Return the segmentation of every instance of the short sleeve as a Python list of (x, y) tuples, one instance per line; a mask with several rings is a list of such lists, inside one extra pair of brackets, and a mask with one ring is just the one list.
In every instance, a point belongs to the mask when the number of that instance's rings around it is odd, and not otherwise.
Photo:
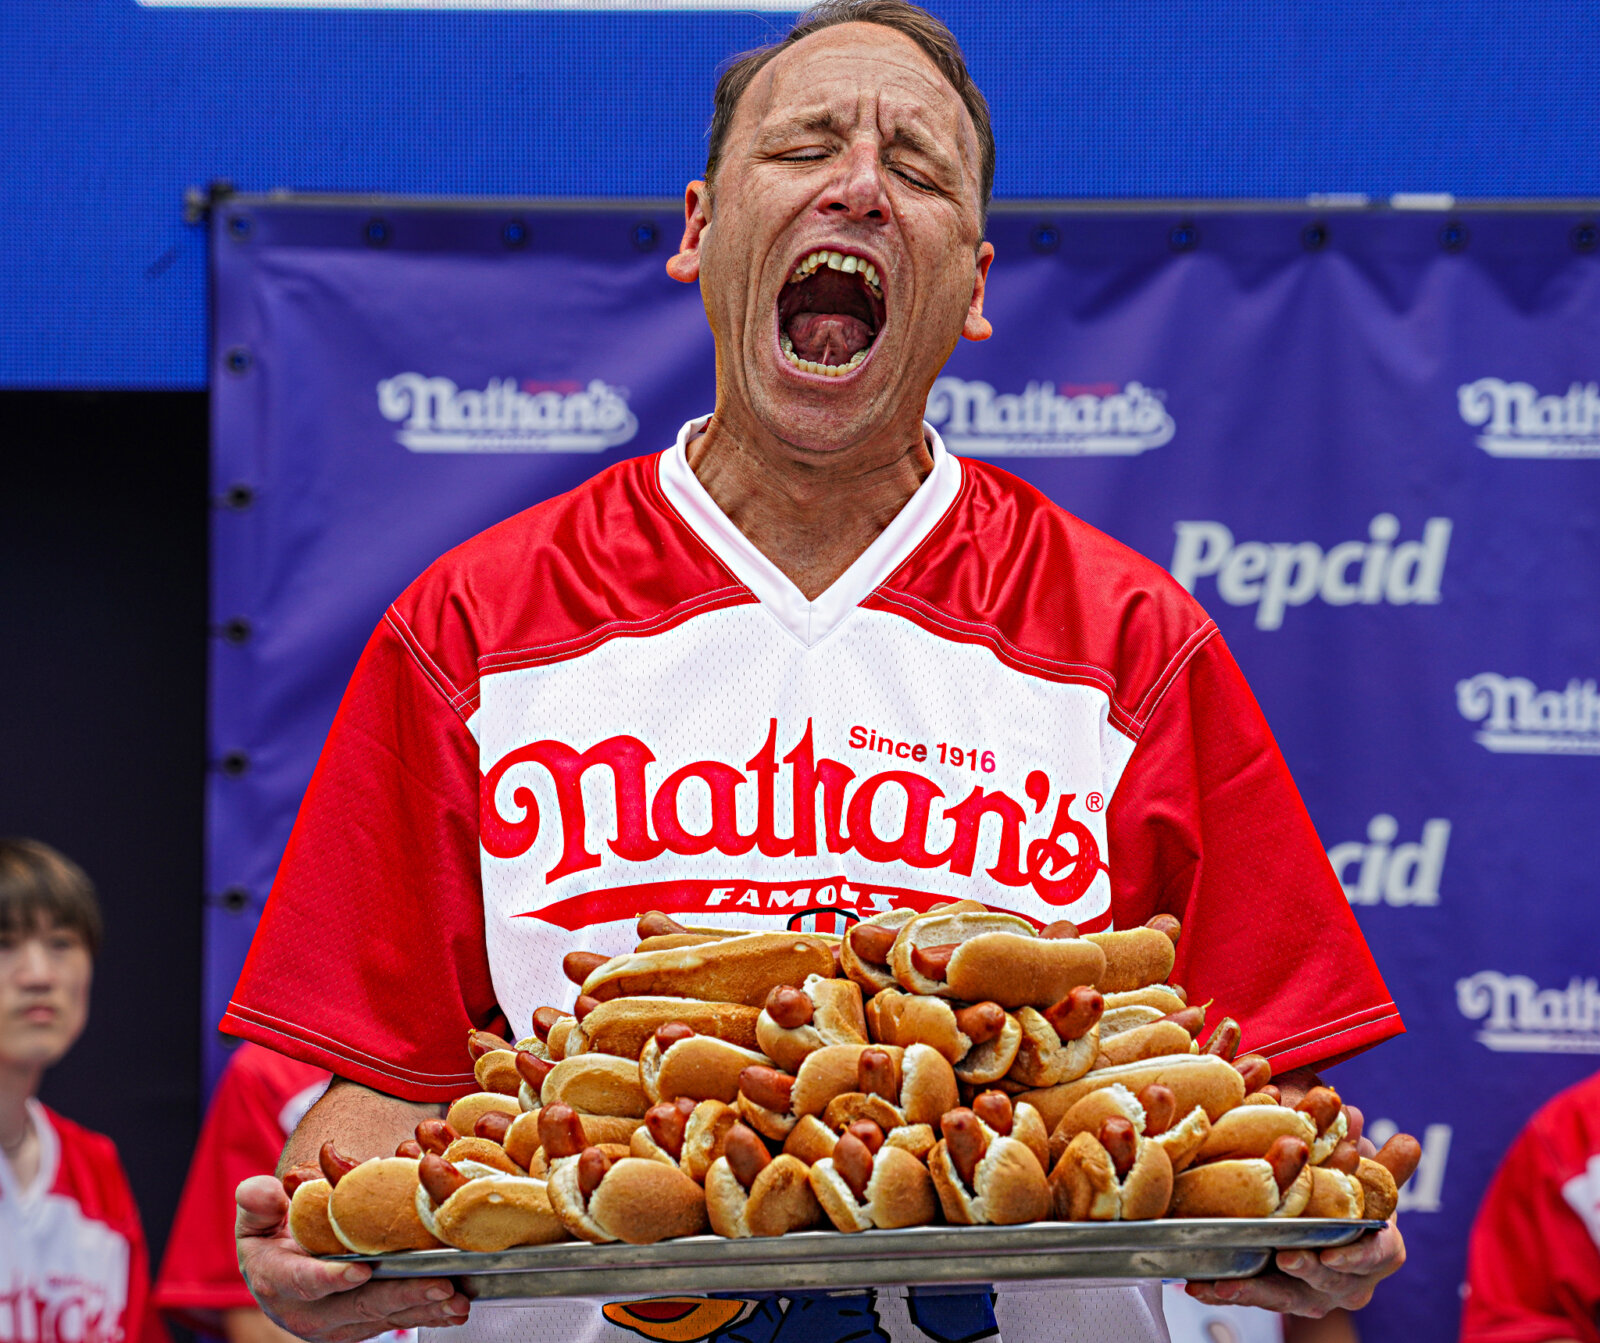
[(1461, 1343), (1544, 1343), (1548, 1340), (1576, 1339), (1583, 1343), (1600, 1342), (1600, 1254), (1586, 1227), (1563, 1196), (1560, 1168), (1536, 1120), (1512, 1144), (1481, 1205), (1469, 1239), (1467, 1272), (1468, 1290), (1463, 1313)]
[(398, 1097), (415, 1101), (448, 1100), (474, 1083), (463, 1042), (469, 1029), (499, 1024), (487, 959), (478, 857), (478, 775), (476, 743), (438, 675), (401, 635), (399, 617), (393, 610), (370, 639), (346, 692), (302, 806), (235, 994), (220, 1025), (223, 1030)]
[(1152, 708), (1107, 812), (1114, 926), (1133, 927), (1164, 911), (1183, 922), (1173, 980), (1185, 986), (1193, 1002), (1215, 1001), (1214, 1014), (1236, 1017), (1243, 1030), (1243, 1051), (1267, 1055), (1276, 1070), (1332, 1063), (1402, 1032), (1403, 1025), (1261, 711), (1219, 634), (1196, 647)]

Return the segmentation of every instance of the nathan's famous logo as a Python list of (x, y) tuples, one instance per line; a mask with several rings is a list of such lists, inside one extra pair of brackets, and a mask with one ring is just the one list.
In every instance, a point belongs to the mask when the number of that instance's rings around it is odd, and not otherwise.
[(1483, 429), (1475, 441), (1485, 451), (1494, 456), (1545, 458), (1600, 457), (1600, 385), (1572, 383), (1565, 394), (1541, 395), (1531, 384), (1485, 377), (1458, 387), (1458, 409), (1466, 424)]
[(1488, 969), (1456, 982), (1458, 1010), (1470, 1020), (1484, 1022), (1477, 1041), (1496, 1051), (1556, 1053), (1600, 1053), (1600, 983), (1593, 976), (1582, 980), (1574, 975), (1565, 989), (1541, 989), (1535, 981), (1523, 975), (1506, 975)]
[(1374, 516), (1368, 527), (1369, 539), (1340, 542), (1325, 550), (1315, 542), (1237, 542), (1229, 527), (1217, 521), (1181, 521), (1175, 524), (1177, 539), (1170, 571), (1187, 592), (1195, 593), (1198, 579), (1215, 576), (1217, 596), (1232, 606), (1255, 606), (1255, 626), (1266, 631), (1281, 628), (1286, 608), (1303, 605), (1317, 598), (1330, 605), (1389, 603), (1395, 605), (1438, 603), (1452, 526), (1450, 518), (1431, 518), (1426, 522), (1421, 539), (1395, 543), (1402, 527), (1393, 513)]
[[(602, 865), (605, 858), (591, 847), (582, 776), (591, 769), (609, 770), (614, 790), (616, 834), (601, 845), (626, 863), (648, 863), (666, 853), (685, 856), (716, 852), (732, 857), (756, 851), (769, 858), (859, 853), (866, 861), (971, 876), (979, 862), (981, 841), (987, 876), (1005, 887), (1030, 887), (1047, 903), (1066, 906), (1082, 896), (1105, 865), (1094, 833), (1070, 814), (1077, 795), (1063, 794), (1031, 840), (1024, 835), (1034, 817), (1044, 812), (1052, 791), (1048, 774), (1036, 768), (1023, 785), (1028, 804), (976, 783), (960, 803), (935, 808), (945, 791), (921, 773), (896, 768), (862, 778), (841, 761), (815, 758), (811, 720), (793, 749), (778, 757), (776, 718), (772, 720), (764, 743), (741, 769), (717, 760), (692, 761), (671, 773), (652, 792), (645, 771), (657, 758), (640, 739), (613, 735), (582, 752), (555, 740), (538, 741), (505, 754), (480, 780), (480, 837), (485, 850), (495, 858), (517, 858), (534, 846), (544, 821), (534, 790), (512, 772), (529, 765), (543, 769), (555, 789), (562, 846), (560, 857), (545, 875), (546, 884)], [(684, 792), (691, 787), (709, 796), (709, 827), (702, 833), (686, 827), (680, 809)], [(881, 834), (873, 823), (879, 796), (904, 801), (897, 833)], [(777, 801), (781, 775), (787, 771), (793, 833), (777, 834)], [(741, 830), (737, 807), (741, 790), (755, 791), (754, 829)], [(503, 812), (500, 790), (510, 773), (509, 803), (520, 815)], [(931, 834), (948, 833), (944, 848), (930, 848)]]
[(924, 413), (951, 450), (979, 456), (1044, 455), (1134, 455), (1163, 445), (1172, 439), (1176, 425), (1158, 393), (1133, 380), (1119, 389), (1115, 384), (1078, 385), (1031, 381), (1021, 393), (1000, 393), (988, 382), (941, 376), (933, 384)]
[(626, 390), (594, 379), (585, 387), (575, 383), (519, 383), (512, 378), (491, 379), (483, 389), (461, 389), (451, 379), (406, 372), (378, 383), (378, 407), (386, 420), (402, 424), (396, 440), (413, 452), (596, 452), (631, 441), (637, 431), (637, 421), (628, 404)]
[(1452, 827), (1450, 821), (1439, 817), (1423, 822), (1420, 841), (1395, 844), (1400, 831), (1395, 816), (1380, 812), (1367, 825), (1367, 842), (1353, 841), (1336, 844), (1327, 851), (1330, 863), (1352, 905), (1375, 905), (1382, 901), (1392, 906), (1431, 906), (1439, 904), (1439, 887)]
[(1600, 754), (1600, 697), (1595, 680), (1570, 680), (1564, 690), (1540, 690), (1529, 679), (1484, 672), (1456, 683), (1457, 706), (1464, 719), (1484, 725), (1474, 738), (1488, 750), (1500, 753)]

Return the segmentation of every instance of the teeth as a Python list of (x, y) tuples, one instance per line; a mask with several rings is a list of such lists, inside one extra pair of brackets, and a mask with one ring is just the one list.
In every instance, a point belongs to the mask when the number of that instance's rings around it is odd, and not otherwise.
[(794, 352), (792, 342), (785, 332), (780, 337), (780, 345), (787, 360), (794, 366), (806, 372), (818, 375), (832, 377), (842, 376), (860, 366), (867, 356), (868, 350), (857, 351), (845, 365), (830, 366), (799, 358)]
[(810, 254), (798, 263), (788, 280), (790, 284), (797, 283), (805, 279), (821, 266), (826, 265), (831, 269), (860, 274), (876, 297), (881, 299), (883, 295), (880, 279), (874, 265), (860, 258), (829, 250), (820, 250)]
[(846, 273), (853, 273), (857, 271), (861, 263), (858, 258), (851, 256), (846, 256), (842, 258), (839, 268)]

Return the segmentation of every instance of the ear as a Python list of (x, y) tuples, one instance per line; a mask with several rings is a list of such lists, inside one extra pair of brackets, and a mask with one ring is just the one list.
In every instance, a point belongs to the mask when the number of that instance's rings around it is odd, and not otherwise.
[(685, 194), (685, 227), (678, 252), (667, 260), (666, 269), (670, 277), (685, 283), (696, 283), (700, 270), (700, 247), (705, 230), (709, 227), (709, 189), (705, 181), (695, 180), (688, 184)]
[(962, 334), (966, 339), (977, 341), (987, 339), (992, 333), (992, 325), (983, 315), (983, 305), (987, 274), (994, 255), (994, 247), (986, 241), (981, 244), (977, 254), (977, 262), (972, 299), (963, 326)]

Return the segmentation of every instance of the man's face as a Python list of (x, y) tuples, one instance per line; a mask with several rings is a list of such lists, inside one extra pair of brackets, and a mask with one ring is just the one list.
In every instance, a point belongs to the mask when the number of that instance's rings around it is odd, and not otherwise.
[(79, 933), (57, 926), (37, 923), (28, 929), (0, 932), (0, 1064), (28, 1067), (49, 1067), (59, 1060), (79, 1037), (86, 1022), (93, 959)]
[(742, 403), (771, 434), (804, 450), (845, 449), (918, 423), (929, 388), (963, 331), (977, 339), (988, 332), (981, 316), (982, 284), (992, 249), (980, 243), (979, 144), (957, 92), (912, 40), (881, 25), (852, 23), (816, 32), (770, 61), (744, 94), (730, 128), (702, 232), (696, 233), (693, 188), (685, 255), (693, 237), (702, 291), (718, 347), (719, 409), (736, 414)]

